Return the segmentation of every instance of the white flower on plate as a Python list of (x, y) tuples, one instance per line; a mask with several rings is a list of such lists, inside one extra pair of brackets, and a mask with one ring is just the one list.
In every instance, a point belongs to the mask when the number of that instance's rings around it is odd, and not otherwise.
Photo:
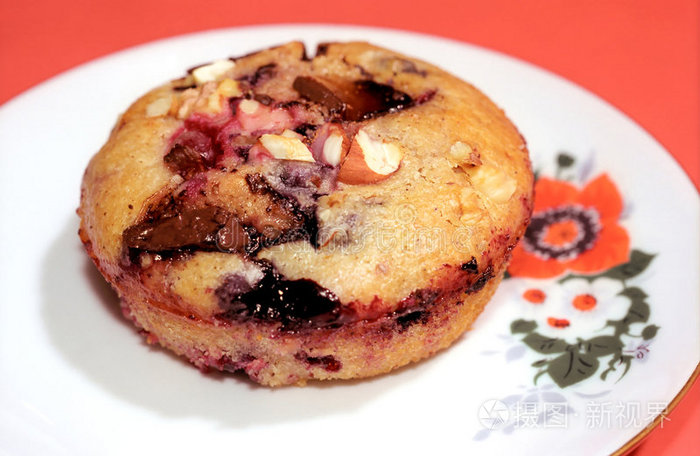
[(563, 316), (571, 322), (571, 326), (577, 334), (591, 335), (605, 327), (608, 320), (620, 320), (624, 318), (630, 306), (630, 301), (627, 297), (620, 295), (624, 285), (619, 281), (603, 277), (592, 282), (582, 279), (572, 279), (562, 284), (565, 296), (565, 304), (563, 310)]
[(608, 320), (618, 320), (624, 318), (630, 304), (628, 299), (618, 294), (624, 288), (619, 281), (606, 278), (598, 278), (592, 282), (582, 279), (572, 279), (565, 282), (526, 280), (517, 289), (520, 297), (523, 319), (536, 321), (537, 325), (536, 331), (543, 336), (565, 339), (572, 344), (578, 338), (589, 338), (604, 329)]

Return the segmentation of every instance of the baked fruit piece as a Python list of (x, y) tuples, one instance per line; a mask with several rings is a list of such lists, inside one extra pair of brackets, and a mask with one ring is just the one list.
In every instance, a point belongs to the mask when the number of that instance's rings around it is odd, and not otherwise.
[(525, 142), (500, 109), (475, 88), (436, 67), (363, 42), (321, 44), (311, 60), (300, 42), (293, 43), (197, 67), (181, 78), (153, 90), (135, 102), (118, 121), (105, 145), (88, 165), (82, 185), (80, 238), (99, 270), (120, 295), (123, 311), (145, 334), (149, 343), (158, 343), (187, 358), (199, 368), (244, 372), (254, 381), (267, 385), (303, 384), (310, 379), (358, 378), (380, 374), (436, 353), (456, 340), (481, 312), (502, 278), (511, 250), (523, 234), (531, 212), (533, 179)]

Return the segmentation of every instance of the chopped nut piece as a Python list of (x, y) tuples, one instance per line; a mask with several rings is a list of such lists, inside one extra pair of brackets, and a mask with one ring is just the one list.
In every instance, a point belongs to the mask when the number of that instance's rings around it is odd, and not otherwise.
[(474, 188), (486, 197), (492, 202), (498, 204), (506, 202), (512, 196), (516, 189), (516, 184), (515, 180), (509, 177), (500, 170), (493, 166), (487, 165), (483, 165), (478, 167), (470, 169), (468, 173), (471, 182)]
[(183, 119), (188, 116), (199, 96), (200, 92), (198, 89), (191, 88), (182, 92), (180, 96), (180, 104), (177, 110), (177, 116), (179, 119)]
[[(209, 112), (210, 97), (216, 92), (216, 82), (208, 82), (198, 88), (193, 88), (185, 90), (180, 97), (180, 106), (177, 112), (178, 118), (183, 119), (190, 115), (192, 112), (199, 111)], [(217, 107), (216, 112), (220, 111), (220, 107)]]
[(212, 81), (215, 81), (219, 79), (235, 66), (234, 62), (230, 60), (217, 60), (217, 61), (197, 68), (192, 71), (192, 75), (197, 84), (201, 84)]
[(353, 140), (346, 158), (341, 165), (338, 176), (338, 180), (344, 183), (357, 185), (375, 183), (387, 178), (398, 169), (404, 154), (403, 150), (396, 144), (373, 139), (366, 133), (364, 129), (360, 129)]
[(254, 100), (248, 99), (244, 99), (239, 103), (238, 108), (243, 112), (250, 115), (254, 114), (258, 109), (260, 107), (260, 103)]
[(227, 99), (241, 95), (239, 83), (229, 78), (225, 78), (220, 82), (210, 81), (197, 88), (190, 88), (182, 92), (179, 97), (179, 104), (174, 102), (171, 112), (181, 119), (188, 117), (193, 112), (201, 112), (215, 114), (219, 114), (225, 105)]
[(348, 138), (347, 133), (340, 124), (334, 123), (326, 123), (316, 129), (311, 140), (310, 148), (314, 157), (317, 161), (331, 166), (336, 167), (343, 161), (348, 152), (350, 145), (350, 141)]
[(241, 94), (240, 88), (238, 82), (228, 78), (226, 78), (220, 82), (216, 89), (216, 91), (209, 96), (207, 106), (210, 111), (216, 113), (221, 112), (221, 110), (225, 100), (232, 97), (240, 96)]
[(460, 167), (469, 167), (481, 165), (481, 161), (479, 153), (475, 151), (473, 147), (468, 144), (461, 141), (456, 141), (451, 147), (448, 154), (448, 160), (453, 168)]
[(282, 133), (281, 136), (288, 138), (303, 140), (304, 136), (294, 131), (289, 129), (285, 129)]
[(274, 158), (286, 160), (293, 160), (311, 162), (315, 161), (310, 151), (304, 143), (298, 138), (281, 135), (265, 134), (260, 137), (260, 142), (265, 149), (270, 152)]
[(170, 110), (172, 102), (172, 95), (167, 95), (157, 99), (149, 104), (146, 108), (146, 117), (158, 117), (166, 115)]
[(220, 82), (219, 87), (218, 85), (217, 91), (223, 96), (228, 98), (233, 97), (240, 96), (241, 94), (240, 86), (238, 82), (233, 80), (228, 77)]
[(324, 162), (332, 166), (338, 166), (340, 163), (344, 149), (343, 144), (345, 137), (342, 133), (331, 133), (325, 141), (323, 146), (322, 155)]

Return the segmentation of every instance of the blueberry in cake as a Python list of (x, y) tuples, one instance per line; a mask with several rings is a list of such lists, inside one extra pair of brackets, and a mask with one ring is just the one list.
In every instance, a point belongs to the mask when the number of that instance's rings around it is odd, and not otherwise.
[(531, 213), (533, 177), (524, 140), (502, 111), (474, 87), (432, 65), (365, 43), (324, 43), (310, 59), (302, 43), (294, 42), (244, 56), (205, 64), (141, 97), (120, 117), (107, 142), (88, 164), (81, 189), (80, 236), (94, 263), (120, 296), (123, 312), (147, 335), (147, 341), (167, 347), (202, 369), (245, 372), (253, 381), (272, 386), (304, 383), (311, 379), (345, 379), (377, 375), (432, 355), (457, 339), (481, 312), (500, 281), (512, 249), (523, 234)]

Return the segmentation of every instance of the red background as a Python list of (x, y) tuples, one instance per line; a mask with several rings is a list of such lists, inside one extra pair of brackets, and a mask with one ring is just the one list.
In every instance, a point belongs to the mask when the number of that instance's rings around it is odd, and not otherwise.
[[(201, 30), (254, 24), (306, 22), (356, 24), (404, 29), (452, 38), (503, 52), (543, 67), (579, 84), (615, 105), (658, 139), (682, 166), (698, 189), (700, 182), (700, 0), (616, 0), (606, 1), (522, 0), (400, 1), (358, 0), (337, 3), (324, 0), (246, 2), (174, 0), (126, 0), (20, 1), (0, 0), (0, 103), (60, 72), (100, 56), (148, 41)], [(700, 386), (696, 384), (661, 429), (656, 429), (635, 454), (641, 456), (660, 454), (686, 454), (700, 445)]]

